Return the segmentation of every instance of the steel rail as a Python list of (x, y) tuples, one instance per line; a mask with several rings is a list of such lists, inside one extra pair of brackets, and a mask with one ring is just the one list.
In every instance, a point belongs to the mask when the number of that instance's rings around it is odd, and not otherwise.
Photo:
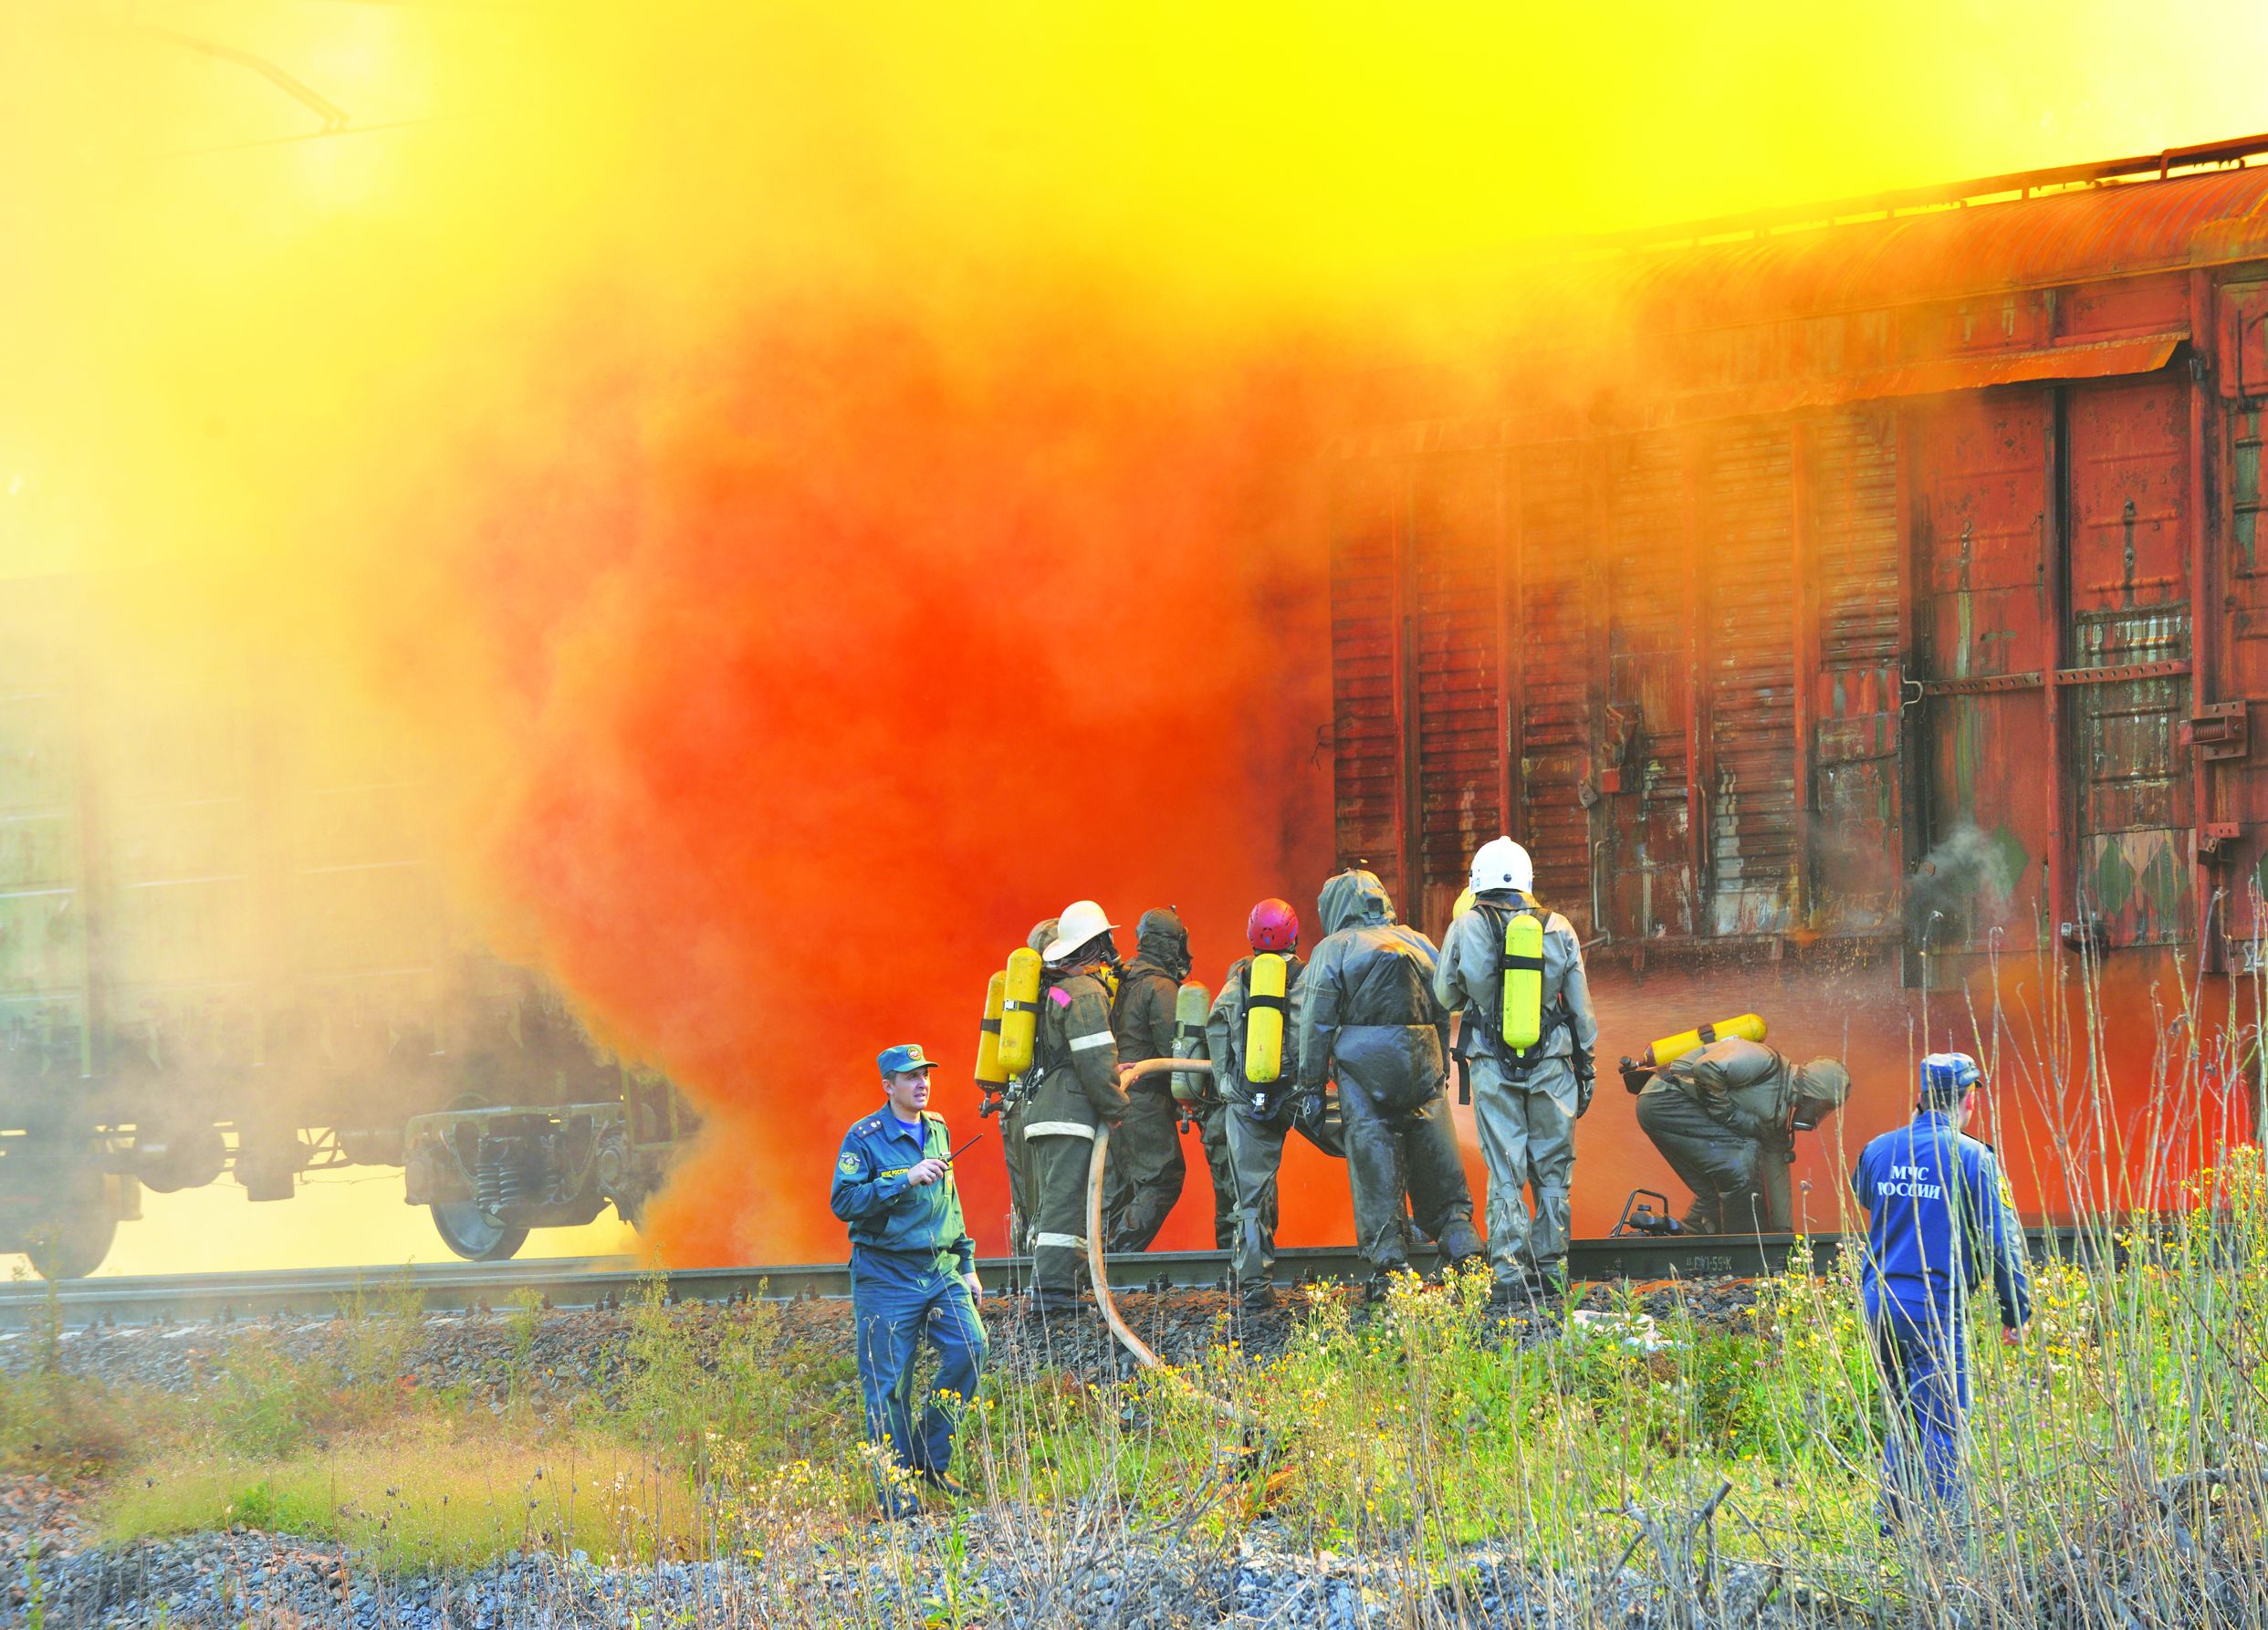
[[(655, 1270), (623, 1258), (559, 1258), (492, 1263), (435, 1263), (165, 1276), (98, 1278), (51, 1284), (27, 1280), (0, 1285), (0, 1332), (25, 1332), (56, 1320), (65, 1328), (279, 1318), (326, 1319), (359, 1307), (373, 1314), (407, 1304), (428, 1315), (499, 1310), (529, 1294), (554, 1309), (623, 1305), (658, 1287), (671, 1302), (848, 1297), (850, 1287), (846, 1263)], [(1808, 1244), (1813, 1270), (1824, 1271), (1837, 1259), (1840, 1236), (1750, 1235), (1580, 1238), (1570, 1245), (1570, 1274), (1583, 1283), (1751, 1277), (1784, 1270), (1799, 1242)], [(1107, 1258), (1111, 1282), (1120, 1297), (1175, 1290), (1226, 1289), (1228, 1259), (1225, 1251), (1122, 1253)], [(1277, 1276), (1291, 1282), (1357, 1281), (1369, 1267), (1351, 1247), (1280, 1249)], [(1029, 1259), (986, 1259), (978, 1264), (989, 1292), (1017, 1292), (1028, 1284)], [(2070, 1251), (2085, 1245), (2075, 1229), (2033, 1230), (2033, 1248)]]

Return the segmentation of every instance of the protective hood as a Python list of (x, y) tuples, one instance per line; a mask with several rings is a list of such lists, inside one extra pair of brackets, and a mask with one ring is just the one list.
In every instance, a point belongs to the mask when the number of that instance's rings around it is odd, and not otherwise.
[(1056, 937), (1060, 918), (1049, 918), (1037, 925), (1028, 938), (1027, 945), (1031, 950), (1044, 954), (1048, 946)]
[(1352, 867), (1327, 881), (1319, 897), (1319, 918), (1324, 935), (1334, 934), (1363, 922), (1390, 924), (1394, 919), (1392, 900), (1379, 879), (1369, 871)]
[(1833, 1058), (1819, 1058), (1803, 1064), (1795, 1072), (1797, 1091), (1804, 1098), (1838, 1108), (1845, 1102), (1852, 1088), (1852, 1078), (1844, 1064)]
[(1146, 910), (1137, 924), (1136, 956), (1169, 972), (1176, 979), (1186, 977), (1192, 966), (1186, 928), (1175, 909), (1169, 907)]

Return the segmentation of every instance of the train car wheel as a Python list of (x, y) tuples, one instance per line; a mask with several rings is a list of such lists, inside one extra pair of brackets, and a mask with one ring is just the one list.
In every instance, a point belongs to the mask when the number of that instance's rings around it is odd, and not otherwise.
[(115, 1239), (119, 1218), (105, 1206), (75, 1207), (51, 1216), (33, 1229), (23, 1247), (35, 1270), (48, 1280), (74, 1280), (87, 1277), (101, 1265)]
[(474, 1202), (434, 1204), (429, 1208), (437, 1230), (451, 1250), (464, 1259), (482, 1261), (501, 1261), (515, 1257), (528, 1238), (528, 1228), (508, 1225)]

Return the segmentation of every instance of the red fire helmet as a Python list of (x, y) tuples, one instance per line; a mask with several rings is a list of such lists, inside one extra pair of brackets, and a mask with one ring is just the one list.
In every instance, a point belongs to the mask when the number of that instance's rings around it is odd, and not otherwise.
[(1299, 941), (1300, 926), (1296, 910), (1284, 900), (1271, 897), (1261, 901), (1253, 909), (1248, 921), (1248, 940), (1253, 951), (1283, 954), (1295, 950)]

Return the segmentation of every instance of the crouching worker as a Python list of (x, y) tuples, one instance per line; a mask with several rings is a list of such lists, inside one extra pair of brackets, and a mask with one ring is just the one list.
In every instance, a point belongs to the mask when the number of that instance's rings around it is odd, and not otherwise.
[[(949, 1159), (951, 1147), (943, 1117), (926, 1111), (933, 1063), (916, 1043), (886, 1048), (878, 1058), (887, 1101), (882, 1112), (853, 1124), (844, 1137), (830, 1192), (832, 1212), (849, 1224), (855, 1346), (868, 1433), (878, 1452), (877, 1480), (884, 1511), (893, 1518), (909, 1517), (918, 1509), (909, 1486), (917, 1478), (950, 1496), (967, 1491), (949, 1473), (960, 1412), (975, 1395), (987, 1352), (987, 1338), (975, 1304), (983, 1293)], [(917, 1428), (911, 1409), (915, 1367), (925, 1335), (939, 1359), (935, 1384)]]
[(1884, 1455), (1883, 1526), (1886, 1532), (1911, 1518), (1925, 1500), (1943, 1510), (1960, 1492), (1960, 1457), (1964, 1417), (1970, 1401), (1967, 1335), (1975, 1289), (1990, 1277), (2005, 1342), (2014, 1343), (2031, 1311), (2022, 1233), (1993, 1150), (1962, 1132), (1975, 1111), (1981, 1071), (1967, 1053), (1934, 1053), (1922, 1060), (1917, 1112), (1909, 1124), (1873, 1139), (1861, 1154), (1852, 1180), (1856, 1197), (1869, 1217), (1861, 1288), (1890, 1415)]
[(1665, 1064), (1641, 1090), (1636, 1108), (1637, 1122), (1695, 1198), (1682, 1220), (1685, 1231), (1707, 1234), (1786, 1232), (1794, 1226), (1789, 1176), (1796, 1133), (1814, 1128), (1845, 1102), (1852, 1083), (1847, 1070), (1836, 1060), (1821, 1058), (1797, 1067), (1772, 1048), (1738, 1037), (1727, 1037), (1687, 1052)]

